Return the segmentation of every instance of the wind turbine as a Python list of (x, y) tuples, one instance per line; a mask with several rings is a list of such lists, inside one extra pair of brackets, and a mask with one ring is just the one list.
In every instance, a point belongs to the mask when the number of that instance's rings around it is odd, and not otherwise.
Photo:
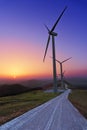
[(64, 88), (63, 79), (64, 75), (63, 68), (62, 64), (72, 58), (71, 56), (70, 58), (66, 59), (61, 62), (60, 61), (55, 59), (60, 65), (60, 69), (61, 81), (61, 88)]
[(54, 92), (56, 93), (57, 92), (57, 88), (56, 75), (56, 67), (55, 54), (55, 39), (54, 39), (56, 35), (57, 37), (57, 33), (54, 32), (54, 31), (59, 21), (67, 8), (66, 6), (62, 12), (53, 26), (51, 30), (49, 30), (49, 29), (45, 24), (46, 29), (47, 27), (48, 33), (48, 38), (46, 47), (43, 60), (44, 61), (46, 56), (49, 44), (50, 40), (50, 37), (52, 37), (52, 51), (53, 55), (52, 53), (53, 57), (53, 80)]

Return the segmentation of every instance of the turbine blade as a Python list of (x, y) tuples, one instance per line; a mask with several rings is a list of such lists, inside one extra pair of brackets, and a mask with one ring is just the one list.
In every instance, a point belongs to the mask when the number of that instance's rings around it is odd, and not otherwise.
[(67, 59), (61, 62), (63, 63), (67, 61), (73, 57), (71, 57)]
[(61, 62), (60, 61), (55, 59), (55, 61), (56, 61), (61, 64)]
[[(55, 59), (55, 61), (57, 61), (58, 63), (62, 63), (61, 62)], [(50, 58), (54, 58), (52, 57), (50, 56)]]
[(44, 24), (44, 25), (48, 31), (49, 32), (50, 32), (49, 27), (48, 29), (47, 25)]
[(49, 44), (50, 40), (50, 36), (49, 34), (48, 39), (46, 47), (44, 56), (43, 61), (44, 62), (47, 52), (47, 51)]
[(67, 8), (67, 7), (66, 5), (64, 9), (58, 18), (50, 32), (53, 32), (56, 26), (64, 13)]

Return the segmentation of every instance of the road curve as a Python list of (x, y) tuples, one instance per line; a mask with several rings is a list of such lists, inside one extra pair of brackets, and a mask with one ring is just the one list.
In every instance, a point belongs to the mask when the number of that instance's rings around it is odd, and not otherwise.
[(67, 90), (59, 96), (41, 105), (40, 106), (33, 109), (18, 117), (0, 126), (0, 130), (87, 130), (87, 121), (79, 112), (71, 103), (68, 99), (68, 96), (70, 92), (70, 90)]

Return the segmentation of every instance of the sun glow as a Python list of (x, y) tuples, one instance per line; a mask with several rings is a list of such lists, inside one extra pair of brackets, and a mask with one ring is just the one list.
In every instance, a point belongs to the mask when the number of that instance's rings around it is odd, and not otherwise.
[(16, 79), (19, 74), (18, 70), (17, 69), (13, 69), (13, 71), (12, 69), (10, 73), (12, 74), (10, 74), (13, 79)]
[[(40, 77), (38, 78), (47, 77), (52, 77), (53, 75), (52, 65), (52, 61), (50, 57), (49, 59), (50, 52), (48, 52), (46, 59), (46, 60), (43, 64), (42, 58), (43, 60), (43, 53), (41, 49), (42, 48), (38, 49), (38, 47), (34, 47), (32, 44), (32, 46), (28, 46), (29, 43), (13, 39), (13, 41), (8, 39), (2, 40), (0, 38), (0, 45), (1, 43), (0, 50), (0, 78), (18, 79), (31, 78), (35, 78)], [(70, 61), (63, 65), (63, 71), (66, 70), (67, 70), (66, 73), (67, 76), (67, 73), (71, 75), (72, 71), (74, 74), (74, 69), (77, 68), (78, 70), (78, 65), (76, 68), (76, 62), (74, 63)], [(57, 69), (57, 74), (61, 73), (60, 72), (59, 67), (60, 69), (59, 64), (56, 65)], [(56, 57), (61, 57), (61, 56), (57, 55), (59, 56)], [(59, 58), (61, 59), (63, 58)]]
[[(31, 62), (29, 61), (26, 60), (28, 59), (21, 59), (21, 57), (17, 59), (16, 57), (14, 60), (15, 61), (8, 60), (8, 63), (7, 61), (5, 66), (5, 64), (2, 64), (2, 67), (0, 69), (0, 77), (3, 78), (17, 79), (30, 78), (34, 78), (41, 77), (39, 78), (44, 77), (50, 75), (51, 75), (52, 72), (50, 66), (51, 66), (50, 63), (48, 65), (42, 62), (43, 61), (39, 62), (37, 58), (36, 60), (33, 61), (31, 58)], [(35, 61), (37, 60), (37, 62)], [(43, 68), (45, 69), (42, 69)]]

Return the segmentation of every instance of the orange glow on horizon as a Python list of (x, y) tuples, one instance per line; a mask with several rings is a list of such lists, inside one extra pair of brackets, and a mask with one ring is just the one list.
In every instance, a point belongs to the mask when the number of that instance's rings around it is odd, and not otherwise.
[[(43, 51), (41, 50), (41, 46), (39, 49), (38, 47), (28, 43), (28, 42), (23, 41), (16, 39), (17, 40), (13, 39), (9, 40), (9, 39), (2, 40), (0, 39), (0, 72), (0, 78), (16, 79), (27, 78), (31, 78), (36, 77), (34, 78), (40, 77), (38, 78), (47, 77), (53, 77), (52, 60), (53, 59), (49, 58), (50, 53), (48, 52), (46, 59), (46, 60), (43, 64)], [(66, 71), (65, 76), (68, 75), (84, 74), (86, 73), (87, 75), (87, 71), (83, 71), (85, 72), (78, 70), (78, 65), (76, 65), (76, 61), (71, 60), (63, 64), (63, 71)], [(59, 64), (56, 65), (57, 69), (57, 74), (60, 74), (60, 68)], [(62, 57), (60, 56), (58, 55), (57, 57)], [(65, 56), (61, 56), (63, 57)]]
[[(40, 72), (34, 73), (35, 72), (29, 73), (19, 73), (19, 71), (15, 71), (17, 70), (13, 71), (10, 71), (12, 72), (8, 74), (10, 75), (6, 74), (0, 75), (0, 78), (6, 79), (4, 78), (9, 79), (14, 79), (12, 80), (22, 79), (26, 79), (39, 78), (52, 78), (53, 76), (52, 72), (50, 73), (46, 72), (48, 73), (44, 72)], [(77, 76), (81, 76), (82, 74), (82, 76), (86, 75), (87, 77), (87, 73), (83, 71), (69, 71), (65, 73), (65, 77), (70, 76), (68, 77), (72, 77), (75, 76), (73, 77)]]
[(41, 77), (39, 76), (44, 77), (46, 75), (51, 75), (50, 63), (49, 62), (47, 66), (47, 63), (43, 63), (42, 58), (43, 55), (40, 55), (41, 52), (40, 51), (36, 46), (36, 48), (32, 46), (29, 46), (29, 43), (24, 43), (24, 41), (8, 39), (2, 40), (0, 39), (1, 46), (0, 51), (0, 55), (1, 53), (0, 58), (1, 63), (0, 66), (0, 77), (3, 78), (7, 78), (16, 79), (26, 77)]

